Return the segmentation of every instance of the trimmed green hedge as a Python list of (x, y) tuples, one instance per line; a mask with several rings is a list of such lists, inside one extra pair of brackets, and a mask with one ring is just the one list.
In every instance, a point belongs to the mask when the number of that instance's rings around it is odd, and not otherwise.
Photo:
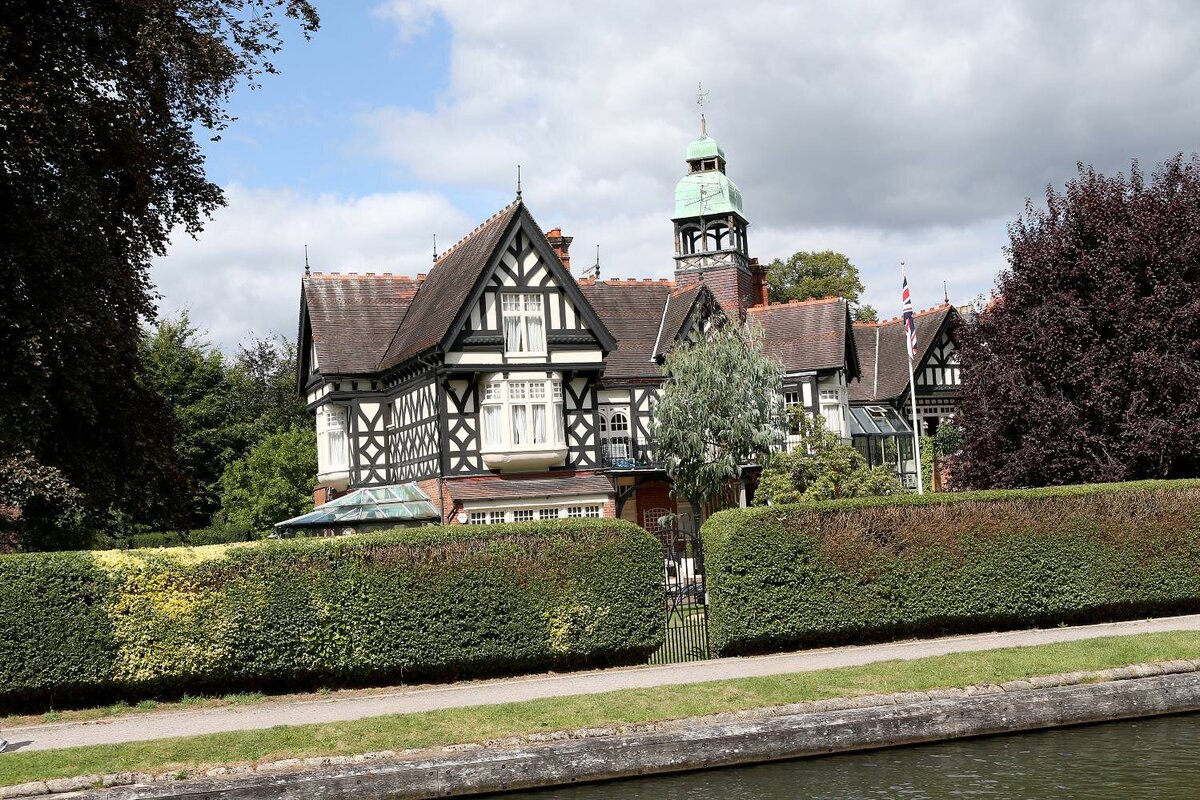
[(443, 679), (644, 661), (661, 643), (662, 564), (659, 543), (642, 529), (617, 519), (565, 521), (480, 527), (426, 528), (333, 539), (304, 539), (178, 549), (0, 555), (0, 706), (29, 707), (50, 701), (62, 705), (109, 698), (248, 688), (289, 688), (331, 683)]
[(1200, 610), (1200, 480), (1183, 480), (917, 496), (884, 497), (724, 511), (712, 516), (703, 527), (712, 648), (722, 655), (757, 653), (828, 644), (875, 641), (903, 636), (967, 632), (1127, 618)]

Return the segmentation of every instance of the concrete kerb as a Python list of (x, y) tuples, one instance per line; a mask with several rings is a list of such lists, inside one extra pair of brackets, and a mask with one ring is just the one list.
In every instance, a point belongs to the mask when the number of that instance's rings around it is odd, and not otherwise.
[(827, 699), (685, 719), (612, 728), (587, 728), (428, 749), (282, 760), (250, 765), (217, 766), (200, 776), (171, 772), (152, 774), (128, 772), (41, 781), (0, 788), (0, 799), (48, 796), (123, 800), (221, 795), (230, 798), (289, 798), (338, 796), (352, 790), (356, 798), (417, 798), (458, 796), (688, 770), (1101, 721), (1200, 710), (1200, 659), (1177, 660), (1089, 672), (1074, 672), (992, 684), (893, 694)]

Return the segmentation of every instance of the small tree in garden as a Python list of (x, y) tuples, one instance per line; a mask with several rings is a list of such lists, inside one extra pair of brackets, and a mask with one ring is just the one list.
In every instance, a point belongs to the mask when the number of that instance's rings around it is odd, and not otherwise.
[(1130, 175), (1105, 176), (1083, 166), (1062, 193), (1049, 188), (1045, 210), (1027, 204), (1025, 216), (1010, 226), (1009, 266), (999, 277), (992, 302), (960, 333), (963, 368), (961, 405), (956, 419), (963, 432), (962, 448), (954, 462), (953, 483), (970, 487), (1014, 487), (1200, 475), (1200, 212), (1200, 158), (1179, 155), (1162, 165), (1147, 182), (1135, 162)]
[(715, 327), (702, 337), (672, 350), (664, 362), (665, 385), (654, 411), (654, 426), (658, 449), (673, 480), (676, 494), (698, 509), (717, 500), (728, 485), (739, 477), (741, 466), (762, 461), (769, 452), (772, 440), (779, 426), (781, 411), (777, 393), (783, 377), (779, 366), (762, 353), (759, 333), (750, 327), (742, 329), (730, 323)]
[(899, 479), (891, 469), (884, 467), (870, 468), (863, 456), (853, 447), (844, 443), (838, 435), (827, 430), (822, 419), (802, 410), (793, 410), (793, 421), (799, 440), (792, 452), (773, 455), (762, 473), (754, 498), (754, 505), (763, 505), (866, 496), (900, 494), (905, 491)]
[(312, 477), (317, 471), (316, 444), (311, 432), (301, 428), (294, 428), (288, 431), (269, 435), (242, 457), (232, 462), (225, 470), (221, 479), (222, 487), (221, 510), (217, 518), (218, 523), (257, 531), (268, 530), (275, 523), (312, 510)]

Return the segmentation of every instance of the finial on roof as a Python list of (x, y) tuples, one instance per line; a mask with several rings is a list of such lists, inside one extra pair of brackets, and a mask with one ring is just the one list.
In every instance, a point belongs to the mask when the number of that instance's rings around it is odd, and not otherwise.
[(432, 261), (436, 264), (438, 258), (437, 243), (437, 236), (435, 232), (433, 235), (433, 246)]
[(704, 91), (701, 83), (698, 82), (698, 91), (696, 97), (696, 103), (700, 106), (701, 110), (700, 120), (701, 124), (701, 135), (702, 137), (707, 135), (706, 128), (706, 120), (703, 112), (703, 108), (709, 93)]
[(949, 305), (948, 291), (947, 284), (945, 280), (943, 281), (944, 295), (944, 303)]
[(308, 251), (307, 244), (304, 245), (305, 263), (305, 275), (311, 274), (311, 273), (308, 255)]
[(516, 196), (518, 200), (522, 197), (521, 176), (521, 166), (519, 163), (517, 166), (517, 173)]
[(601, 271), (600, 260), (600, 245), (596, 244), (596, 259), (594, 264), (583, 271), (581, 278), (585, 279), (590, 278), (595, 280), (599, 280)]

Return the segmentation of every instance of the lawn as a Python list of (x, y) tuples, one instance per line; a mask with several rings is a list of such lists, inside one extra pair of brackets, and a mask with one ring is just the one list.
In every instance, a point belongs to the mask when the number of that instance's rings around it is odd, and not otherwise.
[(966, 686), (1071, 671), (1084, 671), (1183, 658), (1200, 658), (1200, 632), (1167, 632), (942, 656), (812, 672), (630, 690), (517, 703), (370, 718), (356, 721), (234, 732), (152, 741), (0, 755), (0, 786), (41, 779), (128, 771), (193, 773), (218, 764), (247, 763), (284, 758), (352, 754), (372, 751), (430, 747), (585, 727), (606, 727), (659, 721), (826, 698)]

